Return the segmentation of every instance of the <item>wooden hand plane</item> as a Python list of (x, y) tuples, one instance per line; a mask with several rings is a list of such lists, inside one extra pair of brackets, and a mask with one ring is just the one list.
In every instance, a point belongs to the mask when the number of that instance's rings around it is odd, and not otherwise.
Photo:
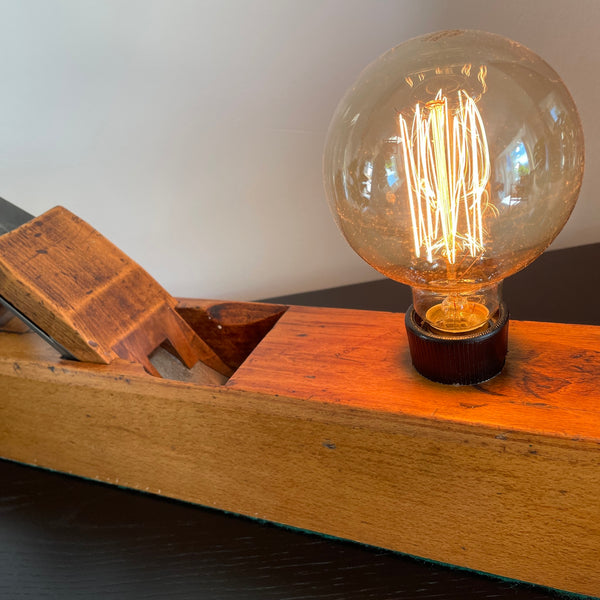
[[(508, 362), (500, 376), (476, 386), (443, 386), (422, 378), (411, 366), (403, 314), (203, 300), (175, 300), (138, 266), (91, 227), (61, 207), (34, 219), (17, 211), (0, 240), (0, 292), (5, 302), (78, 361), (64, 359), (15, 321), (0, 327), (0, 457), (319, 533), (510, 578), (600, 597), (599, 547), (600, 481), (600, 326), (512, 321)], [(151, 377), (156, 368), (150, 357), (160, 345), (169, 347), (186, 365), (206, 363), (223, 377), (234, 371), (224, 384)]]

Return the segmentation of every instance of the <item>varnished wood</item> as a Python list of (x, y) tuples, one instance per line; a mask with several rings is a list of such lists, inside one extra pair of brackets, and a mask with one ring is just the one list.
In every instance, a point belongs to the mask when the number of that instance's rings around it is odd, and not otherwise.
[(287, 311), (287, 306), (276, 304), (206, 300), (186, 299), (179, 299), (177, 311), (203, 340), (213, 348), (218, 348), (219, 357), (233, 369), (237, 369), (283, 314)]
[(176, 302), (148, 273), (88, 224), (62, 207), (55, 207), (39, 217), (0, 237), (0, 290), (3, 297), (79, 360), (107, 364), (117, 357), (141, 363), (151, 373), (158, 374), (148, 359), (150, 353), (167, 340), (183, 363), (189, 367), (200, 361), (226, 376), (232, 372), (205, 342), (199, 338), (175, 310)]
[[(600, 327), (591, 326), (511, 321), (509, 348), (506, 366), (500, 375), (485, 383), (474, 386), (445, 386), (431, 382), (419, 375), (411, 366), (405, 331), (404, 314), (302, 307), (294, 307), (264, 341), (258, 353), (253, 353), (231, 380), (230, 386), (242, 385), (244, 389), (351, 406), (372, 411), (407, 413), (423, 419), (461, 422), (473, 426), (506, 428), (544, 435), (566, 437), (585, 437), (600, 441)], [(276, 361), (279, 377), (268, 375)]]
[(499, 377), (481, 386), (462, 388), (432, 384), (411, 371), (401, 314), (289, 307), (224, 386), (203, 386), (152, 378), (139, 367), (118, 359), (108, 366), (61, 361), (54, 351), (28, 333), (0, 333), (0, 454), (11, 459), (391, 549), (444, 562), (584, 594), (599, 595), (600, 501), (600, 393), (596, 387), (600, 370), (600, 327), (513, 322), (507, 366)]

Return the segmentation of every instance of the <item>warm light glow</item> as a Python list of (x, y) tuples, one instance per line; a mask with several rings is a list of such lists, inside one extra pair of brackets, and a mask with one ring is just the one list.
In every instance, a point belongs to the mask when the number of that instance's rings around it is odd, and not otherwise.
[(517, 42), (487, 32), (451, 30), (417, 37), (389, 50), (365, 69), (339, 103), (329, 129), (324, 156), (324, 172), (328, 199), (341, 231), (355, 251), (369, 264), (388, 277), (411, 286), (414, 311), (426, 329), (436, 335), (443, 332), (453, 336), (475, 336), (489, 329), (499, 318), (502, 302), (501, 281), (523, 268), (543, 252), (564, 225), (576, 201), (583, 174), (583, 138), (580, 120), (571, 96), (558, 75), (542, 59)]
[[(402, 115), (399, 116), (400, 138), (402, 143), (404, 166), (408, 179), (407, 183), (415, 251), (418, 258), (423, 250), (430, 263), (441, 253), (451, 265), (456, 263), (457, 251), (467, 252), (472, 257), (480, 256), (484, 250), (484, 233), (482, 216), (488, 205), (486, 188), (490, 175), (490, 160), (484, 125), (475, 101), (463, 90), (457, 91), (457, 108), (450, 110), (448, 98), (439, 90), (434, 99), (422, 106), (416, 104), (411, 130)], [(485, 87), (485, 72), (479, 72), (479, 79)]]

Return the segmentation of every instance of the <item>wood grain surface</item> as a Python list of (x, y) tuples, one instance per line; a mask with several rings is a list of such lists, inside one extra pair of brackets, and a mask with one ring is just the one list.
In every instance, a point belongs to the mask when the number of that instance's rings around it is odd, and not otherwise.
[(201, 386), (151, 378), (140, 367), (121, 361), (102, 366), (53, 360), (32, 335), (6, 332), (0, 335), (0, 385), (5, 392), (0, 411), (0, 453), (7, 458), (182, 500), (494, 574), (581, 593), (600, 594), (599, 554), (600, 468), (597, 374), (600, 327), (572, 327), (567, 338), (561, 324), (514, 323), (515, 341), (504, 375), (482, 386), (462, 388), (435, 385), (414, 374), (408, 364), (400, 314), (289, 307), (225, 386)]
[[(291, 307), (260, 346), (260, 351), (252, 354), (230, 380), (229, 387), (359, 408), (376, 412), (407, 415), (433, 421), (462, 423), (473, 427), (488, 427), (565, 438), (585, 438), (592, 442), (600, 442), (600, 327), (594, 326), (512, 321), (507, 365), (500, 375), (487, 382), (473, 386), (447, 386), (434, 383), (420, 376), (411, 366), (403, 314), (304, 307)], [(269, 376), (275, 365), (277, 377)]]
[(152, 374), (159, 375), (147, 357), (165, 341), (188, 368), (200, 361), (223, 375), (229, 376), (232, 372), (175, 311), (176, 302), (148, 273), (88, 224), (62, 207), (55, 207), (39, 217), (0, 237), (0, 288), (3, 297), (79, 360), (98, 363), (109, 363), (116, 357), (140, 363)]
[(285, 312), (288, 307), (280, 304), (223, 301), (213, 300), (201, 300), (185, 298), (178, 300), (177, 311), (200, 337), (212, 348), (218, 348), (219, 357), (233, 370), (237, 369)]

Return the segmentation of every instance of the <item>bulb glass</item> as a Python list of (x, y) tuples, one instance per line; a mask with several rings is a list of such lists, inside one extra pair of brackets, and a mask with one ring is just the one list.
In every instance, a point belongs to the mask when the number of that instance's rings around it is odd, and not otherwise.
[(557, 73), (537, 55), (520, 44), (497, 35), (478, 31), (447, 31), (415, 38), (389, 51), (366, 68), (341, 101), (330, 125), (324, 156), (324, 178), (329, 202), (343, 235), (362, 258), (386, 276), (412, 286), (415, 310), (433, 329), (458, 334), (483, 327), (499, 307), (501, 281), (529, 264), (551, 243), (567, 221), (577, 198), (583, 174), (583, 133), (575, 104)]

